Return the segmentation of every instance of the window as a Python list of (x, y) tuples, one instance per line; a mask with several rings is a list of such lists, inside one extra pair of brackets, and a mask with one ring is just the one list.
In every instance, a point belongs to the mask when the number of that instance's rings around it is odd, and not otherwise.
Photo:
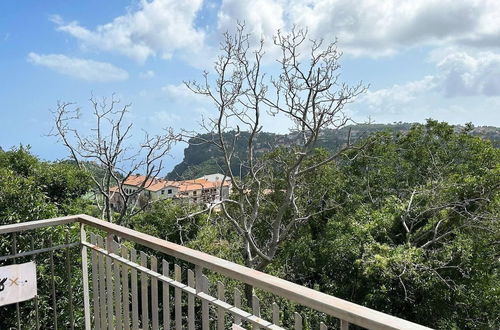
[(167, 192), (168, 194), (172, 194), (172, 189), (168, 189)]
[(164, 195), (165, 191), (166, 190), (161, 190), (161, 194)]
[(193, 191), (193, 195), (197, 195), (197, 191)]

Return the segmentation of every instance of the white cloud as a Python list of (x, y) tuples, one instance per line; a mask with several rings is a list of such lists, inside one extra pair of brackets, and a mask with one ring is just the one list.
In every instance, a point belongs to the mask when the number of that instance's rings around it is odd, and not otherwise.
[(195, 65), (207, 58), (211, 58), (222, 33), (228, 30), (233, 31), (237, 21), (245, 22), (249, 32), (258, 37), (263, 37), (269, 41), (279, 28), (286, 31), (295, 26), (308, 28), (311, 37), (331, 40), (338, 36), (341, 48), (346, 53), (363, 56), (379, 56), (397, 53), (402, 49), (419, 46), (443, 46), (456, 45), (489, 49), (500, 49), (500, 1), (494, 0), (358, 0), (355, 4), (350, 0), (223, 0), (217, 10), (217, 23), (202, 28), (196, 26), (196, 20), (203, 7), (203, 0), (141, 0), (135, 8), (109, 22), (93, 28), (88, 28), (75, 21), (67, 23), (59, 15), (53, 15), (49, 18), (58, 26), (58, 30), (66, 32), (79, 40), (83, 48), (114, 52), (133, 58), (140, 62), (157, 55), (167, 59), (178, 53)]
[[(295, 11), (296, 20), (306, 26), (310, 26), (313, 34), (321, 36), (333, 33), (339, 37), (343, 49), (349, 52), (362, 55), (380, 55), (393, 53), (402, 48), (424, 45), (461, 44), (474, 42), (478, 43), (500, 33), (500, 20), (492, 21), (490, 15), (500, 16), (500, 5), (499, 1), (455, 0), (444, 0), (440, 1), (430, 0), (409, 1), (393, 0), (388, 1), (370, 0), (357, 1), (354, 7), (351, 1), (345, 0), (323, 0), (314, 2), (311, 6), (297, 5)], [(492, 42), (484, 46), (499, 47), (498, 43)]]
[(428, 117), (458, 123), (462, 123), (470, 121), (479, 124), (500, 124), (500, 113), (499, 109), (500, 101), (500, 55), (492, 52), (478, 52), (468, 53), (462, 50), (456, 50), (448, 54), (437, 52), (433, 55), (432, 61), (436, 64), (436, 74), (414, 81), (368, 92), (357, 100), (351, 109), (355, 114), (358, 120), (371, 116), (376, 120), (385, 122), (398, 121), (420, 121)]
[(218, 13), (218, 21), (217, 25), (219, 32), (234, 31), (236, 21), (244, 22), (249, 27), (248, 31), (258, 37), (262, 36), (267, 37), (273, 36), (277, 30), (283, 28), (285, 24), (284, 18), (285, 8), (283, 1), (269, 0), (241, 1), (239, 0), (224, 0), (222, 3)]
[(162, 92), (167, 96), (170, 101), (178, 103), (197, 105), (202, 104), (206, 104), (209, 102), (207, 97), (197, 94), (193, 92), (183, 83), (176, 85), (168, 84), (161, 88)]
[(139, 75), (140, 78), (145, 79), (151, 79), (155, 76), (155, 72), (152, 70), (148, 70), (144, 72), (141, 72)]
[(56, 14), (51, 14), (53, 15), (49, 15), (48, 19), (52, 22), (58, 25), (62, 25), (64, 24), (64, 20), (63, 19), (60, 15)]
[(176, 114), (170, 112), (164, 111), (158, 111), (160, 112), (156, 112), (150, 117), (150, 121), (155, 124), (160, 126), (165, 125), (170, 125), (170, 123), (179, 121), (182, 118)]
[(420, 80), (414, 81), (399, 85), (395, 85), (389, 88), (381, 89), (373, 91), (369, 91), (358, 99), (358, 102), (365, 104), (372, 113), (383, 112), (387, 112), (396, 113), (400, 110), (402, 106), (409, 104), (417, 99), (422, 97), (431, 92), (437, 87), (437, 79), (433, 76), (427, 76)]
[(43, 55), (31, 52), (28, 56), (28, 61), (34, 64), (44, 66), (62, 74), (89, 81), (103, 82), (120, 81), (128, 79), (128, 72), (109, 63), (73, 57), (69, 57), (61, 54), (51, 54)]
[(123, 54), (143, 63), (149, 56), (159, 55), (165, 58), (169, 58), (178, 50), (193, 52), (200, 48), (204, 41), (204, 31), (194, 28), (194, 20), (202, 4), (202, 0), (187, 0), (183, 1), (171, 0), (155, 0), (151, 1), (141, 0), (138, 10), (115, 18), (111, 22), (98, 26), (93, 30), (85, 28), (75, 21), (65, 24), (59, 16), (52, 16), (52, 21), (58, 24), (58, 30), (66, 32), (81, 41), (83, 47)]
[(442, 83), (442, 89), (447, 97), (480, 95), (487, 96), (500, 96), (500, 54), (496, 54), (491, 52), (479, 52), (473, 56), (463, 51), (449, 54), (438, 62), (437, 67), (440, 72)]
[(279, 28), (287, 30), (294, 26), (307, 27), (313, 37), (331, 40), (335, 37), (339, 38), (342, 50), (350, 54), (376, 56), (392, 54), (403, 48), (426, 45), (446, 45), (453, 44), (479, 47), (500, 48), (500, 2), (495, 0), (444, 0), (440, 1), (432, 0), (359, 0), (354, 3), (350, 0), (286, 0), (250, 1), (224, 0), (219, 11), (219, 29), (223, 30), (233, 25), (238, 20), (245, 20), (251, 31), (269, 38)]
[(456, 51), (435, 59), (437, 72), (435, 75), (427, 76), (422, 79), (391, 87), (368, 92), (359, 98), (359, 102), (366, 104), (373, 112), (384, 111), (397, 112), (402, 106), (413, 103), (418, 98), (429, 100), (432, 94), (438, 94), (449, 98), (482, 96), (493, 97), (500, 97), (500, 55), (492, 52), (478, 52), (474, 54), (470, 54), (464, 51)]

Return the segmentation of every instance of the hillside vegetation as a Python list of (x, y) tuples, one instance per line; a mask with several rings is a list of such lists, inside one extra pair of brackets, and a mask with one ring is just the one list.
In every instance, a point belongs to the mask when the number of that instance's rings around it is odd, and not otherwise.
[[(433, 121), (412, 125), (402, 124), (364, 136), (365, 129), (359, 125), (353, 132), (364, 146), (362, 154), (350, 150), (341, 163), (330, 163), (309, 174), (297, 194), (296, 203), (305, 206), (311, 217), (300, 226), (291, 239), (283, 243), (274, 260), (265, 267), (265, 272), (380, 311), (438, 329), (498, 329), (500, 304), (500, 149), (493, 145), (498, 145), (498, 129), (465, 127), (459, 128)], [(81, 197), (93, 187), (89, 174), (70, 163), (41, 161), (25, 148), (17, 148), (0, 152), (0, 225), (78, 213), (99, 214), (91, 200)], [(129, 227), (239, 263), (244, 263), (243, 238), (216, 211), (210, 215), (199, 213), (200, 207), (164, 199), (127, 221)], [(292, 135), (261, 134), (260, 155), (268, 161), (278, 159), (290, 151), (284, 146), (295, 143)], [(263, 213), (264, 217), (273, 218), (273, 204), (283, 197), (284, 174), (277, 165), (266, 184), (271, 187), (266, 196), (269, 208)], [(320, 321), (327, 321), (323, 315), (280, 300), (286, 319), (293, 320), (294, 311), (307, 317), (306, 329), (317, 328)], [(64, 242), (67, 234), (75, 238), (79, 235), (78, 229), (51, 228), (35, 238), (37, 243)], [(50, 305), (49, 267), (41, 267), (38, 303), (44, 308)], [(313, 156), (323, 160), (341, 142), (327, 135)], [(55, 254), (55, 273), (58, 283), (66, 282), (66, 254), (61, 251)], [(57, 289), (59, 317), (63, 324), (69, 324), (65, 286)], [(192, 146), (185, 152), (200, 165), (210, 158), (210, 150)], [(81, 288), (79, 249), (71, 251), (71, 259), (74, 265), (73, 288)], [(254, 240), (265, 242), (268, 236), (265, 218), (258, 218)], [(27, 328), (34, 328), (33, 305), (31, 301), (20, 312)], [(260, 297), (263, 310), (270, 310), (269, 304), (274, 299), (258, 289), (255, 294)], [(0, 255), (10, 253), (10, 237), (0, 237)], [(7, 329), (15, 325), (15, 317), (0, 318), (0, 329)], [(222, 280), (227, 287), (244, 286), (212, 274), (210, 281)], [(2, 315), (15, 315), (15, 305), (1, 307)], [(45, 313), (41, 322), (42, 328), (51, 328), (50, 313)], [(75, 310), (78, 328), (82, 326), (82, 310), (79, 304)], [(50, 261), (47, 254), (36, 259), (39, 265), (48, 265)], [(29, 240), (19, 241), (19, 250), (29, 250)], [(201, 165), (197, 176), (209, 170)], [(186, 217), (190, 212), (197, 216)]]
[[(281, 252), (265, 271), (323, 292), (438, 329), (495, 329), (500, 327), (498, 312), (500, 308), (500, 248), (500, 168), (499, 129), (489, 127), (457, 127), (431, 120), (424, 124), (404, 124), (353, 127), (352, 132), (365, 147), (362, 153), (350, 152), (341, 163), (327, 165), (307, 177), (305, 186), (298, 193), (296, 202), (308, 205), (310, 214), (316, 214), (287, 242), (283, 244)], [(216, 216), (203, 226), (186, 244), (240, 263), (245, 253), (240, 247), (241, 238)], [(197, 176), (215, 170), (218, 159), (202, 146), (191, 146), (186, 149), (186, 159), (177, 168), (187, 175)], [(261, 134), (262, 156), (270, 159), (288, 152), (285, 146), (294, 142), (293, 135), (281, 135)], [(267, 200), (270, 204), (281, 199), (284, 189), (283, 171), (276, 167)], [(325, 134), (321, 148), (317, 149), (318, 160), (324, 158), (342, 143), (342, 137)], [(265, 218), (261, 230), (255, 233), (255, 239), (266, 241)], [(281, 144), (270, 152), (263, 141)], [(308, 315), (312, 327), (319, 322), (318, 315)], [(190, 160), (195, 167), (186, 166)], [(267, 213), (272, 216), (272, 206)], [(303, 315), (308, 311), (298, 309)], [(369, 128), (376, 132), (368, 134)]]
[[(184, 151), (184, 159), (165, 177), (170, 180), (193, 179), (208, 174), (224, 171), (223, 166), (224, 162), (222, 158), (222, 154), (211, 144), (189, 144)], [(352, 140), (358, 140), (366, 137), (376, 132), (385, 131), (396, 133), (401, 133), (408, 132), (413, 125), (410, 123), (396, 123), (392, 124), (361, 124), (344, 127), (338, 131), (326, 130), (319, 140), (318, 145), (332, 152), (336, 150), (347, 141), (347, 138), (350, 130)], [(297, 136), (292, 133), (283, 135), (265, 132), (260, 132), (257, 137), (255, 145), (258, 152), (262, 154), (271, 150), (277, 146), (283, 146), (292, 145), (298, 142)], [(490, 140), (495, 147), (500, 147), (500, 128), (488, 126), (480, 126), (473, 128), (470, 132), (471, 135), (481, 137)], [(245, 132), (241, 132), (236, 147), (236, 154), (242, 159), (246, 159), (245, 150), (245, 146), (248, 140), (249, 133)], [(232, 170), (236, 173), (241, 173), (236, 163)], [(211, 137), (207, 134), (203, 134), (199, 136), (207, 139)], [(459, 126), (455, 126), (455, 131), (459, 131), (464, 128)], [(242, 169), (242, 175), (246, 174)]]

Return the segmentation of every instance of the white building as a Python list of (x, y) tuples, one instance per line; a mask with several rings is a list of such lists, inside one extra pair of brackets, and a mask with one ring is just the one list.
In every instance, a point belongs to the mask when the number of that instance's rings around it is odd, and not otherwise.
[[(225, 176), (221, 174), (211, 174), (197, 179), (180, 181), (171, 181), (154, 178), (147, 179), (146, 176), (136, 175), (129, 176), (123, 183), (123, 189), (127, 194), (143, 187), (143, 191), (139, 195), (139, 202), (142, 196), (147, 200), (170, 199), (184, 199), (191, 203), (204, 203), (208, 205), (219, 202), (229, 197), (231, 186), (230, 180), (221, 181)], [(112, 207), (116, 209), (122, 207), (123, 201), (117, 187), (113, 187), (109, 190), (113, 193), (111, 200)]]

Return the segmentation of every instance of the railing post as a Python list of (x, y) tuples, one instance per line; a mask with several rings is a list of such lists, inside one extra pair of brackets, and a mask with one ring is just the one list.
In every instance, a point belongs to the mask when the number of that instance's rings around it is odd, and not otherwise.
[(80, 223), (80, 240), (81, 246), (82, 268), (83, 292), (84, 314), (84, 322), (86, 330), (90, 330), (91, 328), (90, 306), (89, 291), (89, 286), (88, 263), (88, 252), (86, 247), (81, 243), (86, 242), (86, 232), (83, 223)]
[[(195, 279), (196, 293), (198, 293), (203, 292), (208, 293), (208, 282), (204, 276), (203, 273), (203, 267), (199, 266), (200, 265), (195, 265)], [(209, 306), (207, 301), (203, 300), (202, 301), (202, 329), (204, 330), (209, 329)]]
[[(114, 314), (113, 309), (114, 311), (113, 288), (112, 266), (113, 260), (107, 256), (105, 259), (106, 263), (105, 262), (106, 268), (106, 286), (107, 302), (108, 324), (108, 329), (111, 330), (115, 329)], [(112, 233), (108, 233), (106, 237), (106, 244), (105, 249), (110, 253), (114, 253), (114, 242)]]
[(202, 292), (203, 290), (203, 286), (201, 278), (202, 278), (203, 272), (203, 267), (199, 266), (200, 265), (195, 265), (195, 276), (196, 282), (195, 280), (196, 291), (198, 292)]
[[(17, 233), (13, 233), (12, 236), (12, 253), (14, 256), (17, 255)], [(16, 302), (16, 313), (17, 325), (18, 329), (22, 329), (21, 328), (20, 307), (18, 302)], [(16, 258), (13, 258), (13, 263), (15, 264), (17, 263)]]

